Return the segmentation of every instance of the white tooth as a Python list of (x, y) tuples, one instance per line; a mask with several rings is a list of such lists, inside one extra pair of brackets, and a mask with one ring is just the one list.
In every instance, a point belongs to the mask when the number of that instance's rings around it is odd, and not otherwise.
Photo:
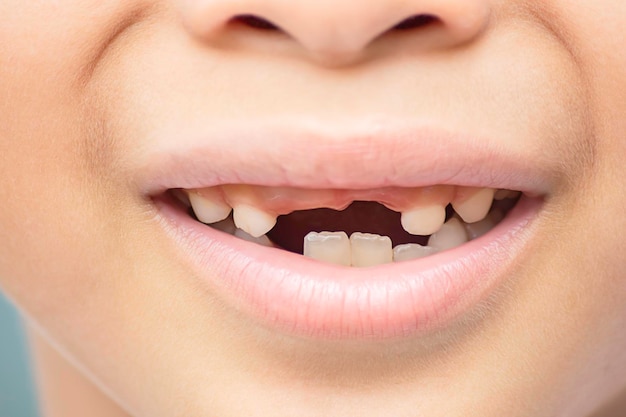
[(255, 207), (243, 204), (235, 206), (233, 213), (233, 216), (235, 224), (238, 228), (243, 230), (254, 237), (259, 237), (270, 231), (275, 225), (277, 220), (277, 216), (263, 211)]
[(240, 229), (236, 229), (233, 235), (244, 240), (255, 243), (265, 246), (270, 247), (274, 247), (274, 246), (266, 235), (263, 235), (259, 237), (254, 237), (244, 231)]
[(393, 261), (392, 243), (390, 237), (366, 233), (355, 232), (350, 236), (351, 250), (352, 266), (357, 267), (366, 267), (389, 263)]
[(346, 266), (350, 266), (351, 262), (351, 247), (349, 238), (345, 232), (311, 232), (304, 237), (304, 251), (303, 255), (314, 259), (330, 263)]
[(471, 240), (475, 239), (485, 234), (495, 227), (504, 217), (503, 213), (499, 209), (495, 208), (490, 211), (486, 218), (478, 222), (470, 224), (464, 224), (468, 237)]
[(427, 236), (439, 230), (445, 221), (446, 214), (445, 207), (441, 205), (430, 205), (432, 206), (418, 207), (402, 212), (401, 219), (401, 223), (404, 229), (410, 234)]
[(442, 251), (457, 247), (468, 241), (468, 238), (462, 222), (457, 218), (453, 217), (449, 221), (445, 223), (439, 231), (429, 237), (428, 245), (436, 248), (437, 250)]
[(482, 236), (491, 230), (495, 226), (495, 222), (492, 220), (491, 216), (487, 216), (486, 218), (478, 222), (473, 223), (469, 224), (464, 224), (469, 239), (472, 240)]
[(228, 217), (232, 209), (224, 202), (218, 199), (212, 199), (201, 195), (196, 192), (189, 192), (188, 194), (191, 205), (196, 216), (200, 221), (206, 224), (210, 224), (218, 222)]
[(472, 223), (477, 222), (485, 218), (488, 213), (493, 201), (495, 189), (485, 188), (479, 190), (468, 199), (462, 202), (453, 202), (452, 205), (457, 214), (467, 223)]
[(394, 262), (398, 262), (411, 260), (421, 258), (437, 253), (437, 249), (433, 247), (429, 246), (424, 246), (417, 244), (403, 244), (397, 246), (393, 248), (393, 258)]

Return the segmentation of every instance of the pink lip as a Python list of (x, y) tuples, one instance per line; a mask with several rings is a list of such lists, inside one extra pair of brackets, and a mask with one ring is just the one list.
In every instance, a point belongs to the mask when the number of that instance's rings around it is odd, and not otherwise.
[(213, 229), (194, 220), (171, 201), (157, 199), (165, 229), (178, 244), (204, 282), (233, 305), (255, 317), (263, 324), (288, 333), (324, 339), (381, 339), (422, 334), (445, 326), (485, 298), (506, 278), (506, 274), (529, 238), (529, 225), (541, 206), (541, 200), (524, 197), (501, 223), (486, 235), (454, 249), (423, 259), (367, 268), (345, 268), (322, 263), (279, 249), (270, 248), (245, 241)]
[(192, 189), (232, 183), (324, 189), (367, 189), (389, 187), (415, 187), (443, 184), (510, 189), (544, 195), (552, 188), (545, 161), (541, 164), (542, 154), (529, 147), (512, 148), (487, 137), (459, 133), (426, 125), (411, 125), (394, 122), (378, 123), (373, 122), (347, 127), (340, 125), (329, 127), (313, 123), (248, 123), (244, 126), (213, 126), (203, 129), (201, 133), (175, 129), (176, 133), (161, 133), (155, 138), (156, 148), (144, 156), (139, 182), (144, 194), (154, 195), (173, 188)]
[(547, 195), (553, 187), (549, 173), (559, 171), (530, 150), (512, 149), (488, 138), (482, 139), (427, 127), (371, 124), (348, 128), (334, 126), (332, 130), (304, 123), (292, 128), (261, 125), (223, 128), (215, 127), (200, 134), (161, 135), (155, 149), (145, 158), (140, 180), (142, 190), (155, 200), (165, 230), (177, 244), (196, 274), (214, 293), (267, 326), (288, 333), (327, 339), (381, 339), (420, 334), (445, 327), (488, 297), (506, 278), (513, 264), (532, 236), (532, 221), (540, 211), (543, 199), (524, 196), (502, 222), (486, 235), (459, 247), (424, 259), (363, 269), (338, 267), (317, 262), (296, 254), (247, 242), (213, 229), (194, 220), (164, 193), (174, 188), (199, 188), (228, 183), (239, 183), (324, 189), (328, 188), (363, 189), (391, 186), (422, 186), (445, 184), (512, 189), (535, 195)]

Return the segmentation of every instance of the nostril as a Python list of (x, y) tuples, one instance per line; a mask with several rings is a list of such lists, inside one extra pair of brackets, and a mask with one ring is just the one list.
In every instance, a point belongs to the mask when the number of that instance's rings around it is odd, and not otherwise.
[(418, 15), (414, 15), (406, 19), (395, 25), (392, 29), (393, 30), (403, 31), (421, 28), (433, 24), (440, 20), (435, 16), (428, 14), (420, 14)]
[(246, 26), (250, 28), (262, 30), (267, 31), (280, 31), (281, 29), (276, 25), (268, 20), (255, 15), (246, 14), (244, 15), (238, 15), (234, 17), (229, 21), (232, 23), (238, 23)]

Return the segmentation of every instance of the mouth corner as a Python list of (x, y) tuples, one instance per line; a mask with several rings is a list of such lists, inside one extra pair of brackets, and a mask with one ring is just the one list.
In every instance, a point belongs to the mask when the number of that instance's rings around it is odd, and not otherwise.
[[(154, 177), (147, 187), (170, 237), (180, 249), (186, 264), (215, 294), (273, 328), (319, 338), (388, 338), (448, 326), (452, 319), (478, 303), (509, 275), (510, 268), (534, 234), (525, 233), (550, 194), (550, 179), (529, 160), (488, 142), (479, 144), (459, 135), (433, 135), (430, 129), (417, 134), (382, 133), (368, 149), (371, 158), (364, 162), (361, 154), (333, 155), (336, 139), (307, 143), (307, 135), (297, 136), (292, 129), (237, 132), (219, 130), (210, 135), (212, 147), (182, 147), (182, 153), (169, 154), (151, 167)], [(364, 138), (349, 134), (341, 149), (364, 146)], [(418, 156), (434, 153), (441, 156), (426, 161)], [(275, 137), (271, 149), (260, 138)], [(450, 145), (457, 151), (441, 152)]]

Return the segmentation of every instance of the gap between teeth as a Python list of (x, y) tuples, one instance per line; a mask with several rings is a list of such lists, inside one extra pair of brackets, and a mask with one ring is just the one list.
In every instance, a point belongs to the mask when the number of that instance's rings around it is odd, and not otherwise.
[[(392, 242), (389, 237), (376, 234), (356, 232), (349, 236), (344, 232), (310, 232), (304, 238), (304, 256), (324, 262), (345, 266), (362, 267), (374, 266), (387, 263), (407, 261), (426, 257), (442, 251), (452, 249), (468, 241), (479, 237), (491, 230), (502, 218), (503, 214), (498, 210), (492, 210), (485, 219), (478, 223), (468, 224), (455, 217), (450, 219), (435, 233), (431, 235), (426, 246), (413, 243), (409, 244), (403, 244), (392, 247)], [(235, 222), (231, 218), (212, 224), (212, 227), (250, 242), (269, 247), (276, 247), (266, 235), (256, 237), (235, 226)]]
[(455, 217), (448, 220), (438, 231), (431, 235), (426, 246), (413, 243), (398, 245), (392, 248), (392, 243), (390, 237), (366, 233), (354, 232), (349, 239), (345, 232), (310, 232), (304, 239), (304, 256), (326, 262), (345, 266), (362, 267), (374, 266), (392, 262), (402, 262), (422, 258), (457, 247), (470, 240), (480, 237), (489, 231), (503, 218), (503, 214), (498, 210), (492, 210), (485, 219), (473, 224), (468, 224)]
[[(205, 224), (212, 224), (224, 220), (232, 212), (236, 226), (255, 237), (263, 236), (274, 227), (278, 216), (297, 210), (325, 207), (338, 209), (332, 205), (340, 204), (333, 200), (333, 190), (294, 190), (283, 188), (259, 187), (244, 185), (226, 185), (186, 191), (191, 205), (197, 218)], [(442, 227), (446, 217), (446, 208), (450, 203), (458, 215), (465, 223), (478, 223), (486, 217), (495, 199), (516, 198), (515, 192), (507, 190), (496, 190), (489, 188), (434, 186), (416, 189), (373, 190), (370, 201), (378, 201), (377, 197), (388, 200), (381, 202), (393, 211), (401, 212), (401, 225), (409, 234), (425, 236), (435, 233)], [(294, 205), (295, 209), (289, 210), (275, 205), (282, 202), (284, 206)], [(343, 191), (347, 193), (355, 193), (358, 191)], [(394, 202), (393, 195), (399, 196)]]
[[(497, 210), (490, 210), (493, 201), (508, 198), (515, 199), (521, 194), (515, 191), (480, 188), (461, 187), (454, 200), (449, 202), (457, 214), (445, 222), (447, 202), (414, 207), (403, 211), (401, 215), (402, 227), (409, 233), (415, 235), (430, 236), (427, 247), (416, 244), (406, 244), (393, 247), (390, 237), (364, 233), (353, 233), (349, 238), (345, 232), (310, 232), (304, 239), (304, 256), (339, 265), (362, 267), (409, 260), (420, 258), (456, 247), (468, 241), (479, 237), (491, 230), (504, 216)], [(206, 189), (186, 191), (191, 207), (199, 220), (213, 227), (246, 240), (270, 247), (274, 246), (266, 234), (275, 226), (278, 215), (263, 210), (250, 203), (253, 199), (248, 195), (249, 189), (244, 186), (237, 189), (242, 191), (229, 196), (230, 201), (241, 201), (232, 206), (226, 202), (223, 193), (216, 187)], [(232, 211), (232, 221), (229, 217)]]

